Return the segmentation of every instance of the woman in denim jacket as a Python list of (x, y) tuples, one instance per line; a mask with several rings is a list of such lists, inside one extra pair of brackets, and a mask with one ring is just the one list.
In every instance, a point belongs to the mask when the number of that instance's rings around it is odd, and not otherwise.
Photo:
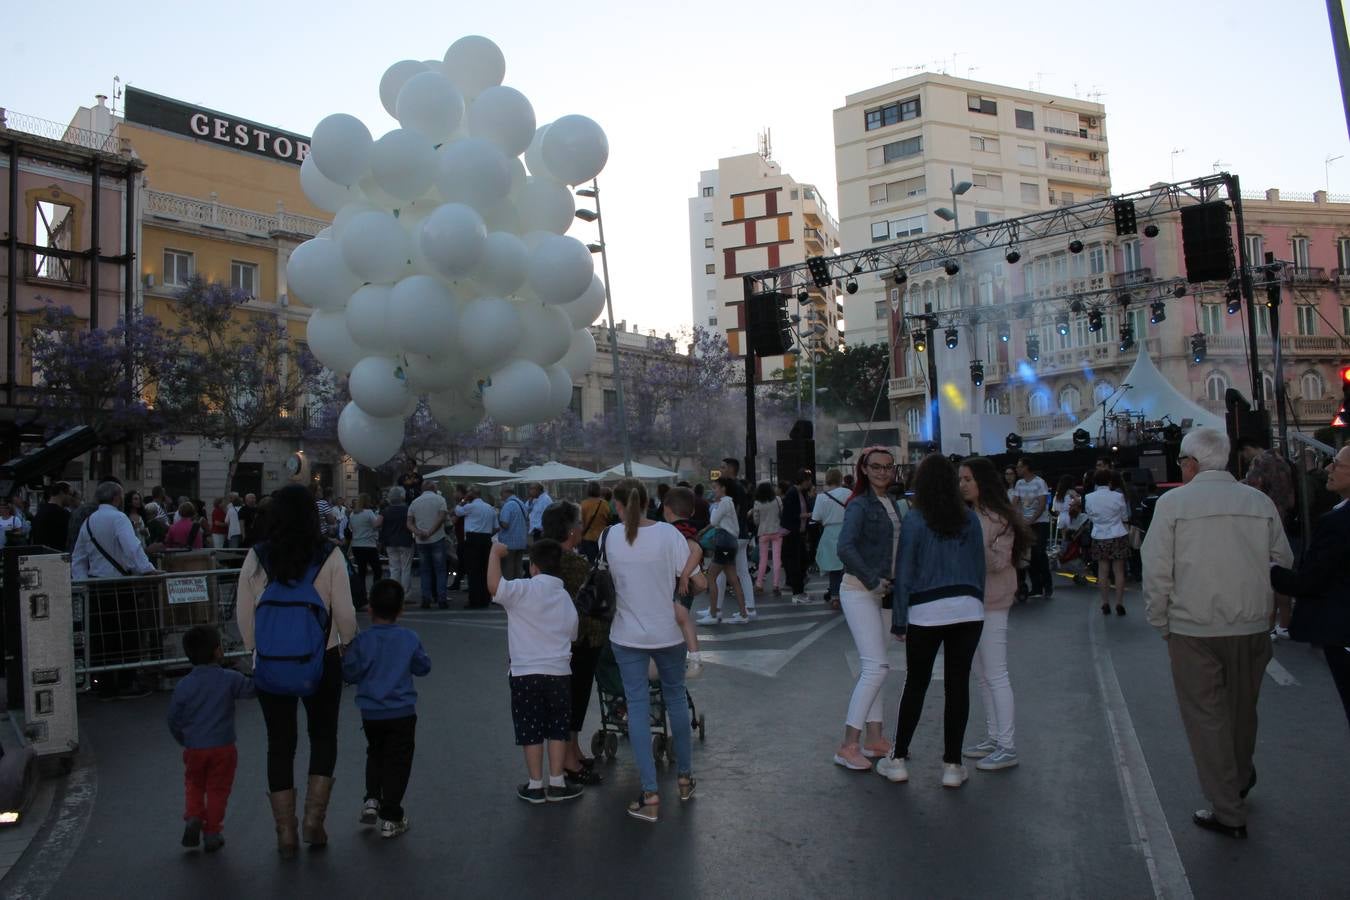
[(894, 458), (887, 448), (876, 446), (864, 449), (857, 464), (854, 491), (847, 503), (836, 549), (845, 572), (840, 587), (841, 606), (859, 653), (860, 673), (848, 707), (843, 740), (833, 758), (834, 763), (856, 772), (871, 769), (870, 759), (884, 757), (892, 751), (882, 734), (881, 692), (888, 669), (882, 600), (891, 589), (905, 508), (887, 493), (895, 473)]
[(945, 699), (942, 785), (958, 789), (968, 777), (962, 761), (962, 742), (969, 713), (969, 683), (973, 659), (983, 630), (986, 565), (982, 526), (976, 513), (966, 507), (959, 490), (956, 465), (939, 454), (931, 454), (918, 465), (914, 481), (913, 512), (904, 520), (894, 581), (891, 633), (907, 644), (907, 675), (899, 710), (897, 733), (893, 756), (878, 763), (877, 771), (894, 783), (908, 780), (906, 758), (918, 723), (938, 650), (945, 649), (944, 682)]

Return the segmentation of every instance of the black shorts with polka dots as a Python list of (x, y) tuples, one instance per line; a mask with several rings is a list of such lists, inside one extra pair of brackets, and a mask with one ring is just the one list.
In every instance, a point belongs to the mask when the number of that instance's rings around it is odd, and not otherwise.
[(568, 740), (572, 700), (570, 686), (571, 675), (530, 674), (519, 676), (510, 676), (511, 708), (516, 744), (522, 746), (540, 744), (547, 740)]

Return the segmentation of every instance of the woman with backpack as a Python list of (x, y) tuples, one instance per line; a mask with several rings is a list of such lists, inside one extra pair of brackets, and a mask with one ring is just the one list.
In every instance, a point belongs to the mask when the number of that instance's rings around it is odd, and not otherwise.
[(324, 821), (331, 792), (337, 753), (337, 724), (342, 682), (339, 647), (355, 638), (357, 628), (345, 558), (337, 547), (323, 537), (316, 505), (304, 486), (290, 485), (276, 492), (269, 506), (263, 539), (250, 550), (241, 567), (237, 595), (236, 619), (245, 648), (254, 652), (254, 680), (268, 736), (268, 785), (279, 851), (284, 858), (295, 855), (298, 845), (294, 764), (297, 747), (297, 704), (304, 703), (310, 744), (307, 791), (304, 804), (303, 839), (314, 848), (327, 844)]

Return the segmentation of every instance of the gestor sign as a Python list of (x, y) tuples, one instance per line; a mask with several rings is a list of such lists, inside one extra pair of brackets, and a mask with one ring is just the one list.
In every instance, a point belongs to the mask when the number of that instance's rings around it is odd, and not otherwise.
[(154, 128), (286, 162), (299, 165), (309, 153), (310, 137), (284, 131), (205, 108), (192, 105), (127, 86), (125, 96), (125, 119), (128, 123)]

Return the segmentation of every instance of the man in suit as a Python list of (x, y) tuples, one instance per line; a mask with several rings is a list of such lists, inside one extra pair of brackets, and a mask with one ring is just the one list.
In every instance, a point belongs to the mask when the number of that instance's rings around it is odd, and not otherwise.
[(1343, 498), (1336, 506), (1317, 521), (1310, 544), (1304, 553), (1296, 571), (1277, 565), (1271, 567), (1271, 583), (1275, 591), (1297, 598), (1289, 635), (1295, 640), (1321, 644), (1347, 716), (1350, 722), (1350, 549), (1350, 472), (1350, 444), (1341, 449), (1327, 466), (1327, 489)]

